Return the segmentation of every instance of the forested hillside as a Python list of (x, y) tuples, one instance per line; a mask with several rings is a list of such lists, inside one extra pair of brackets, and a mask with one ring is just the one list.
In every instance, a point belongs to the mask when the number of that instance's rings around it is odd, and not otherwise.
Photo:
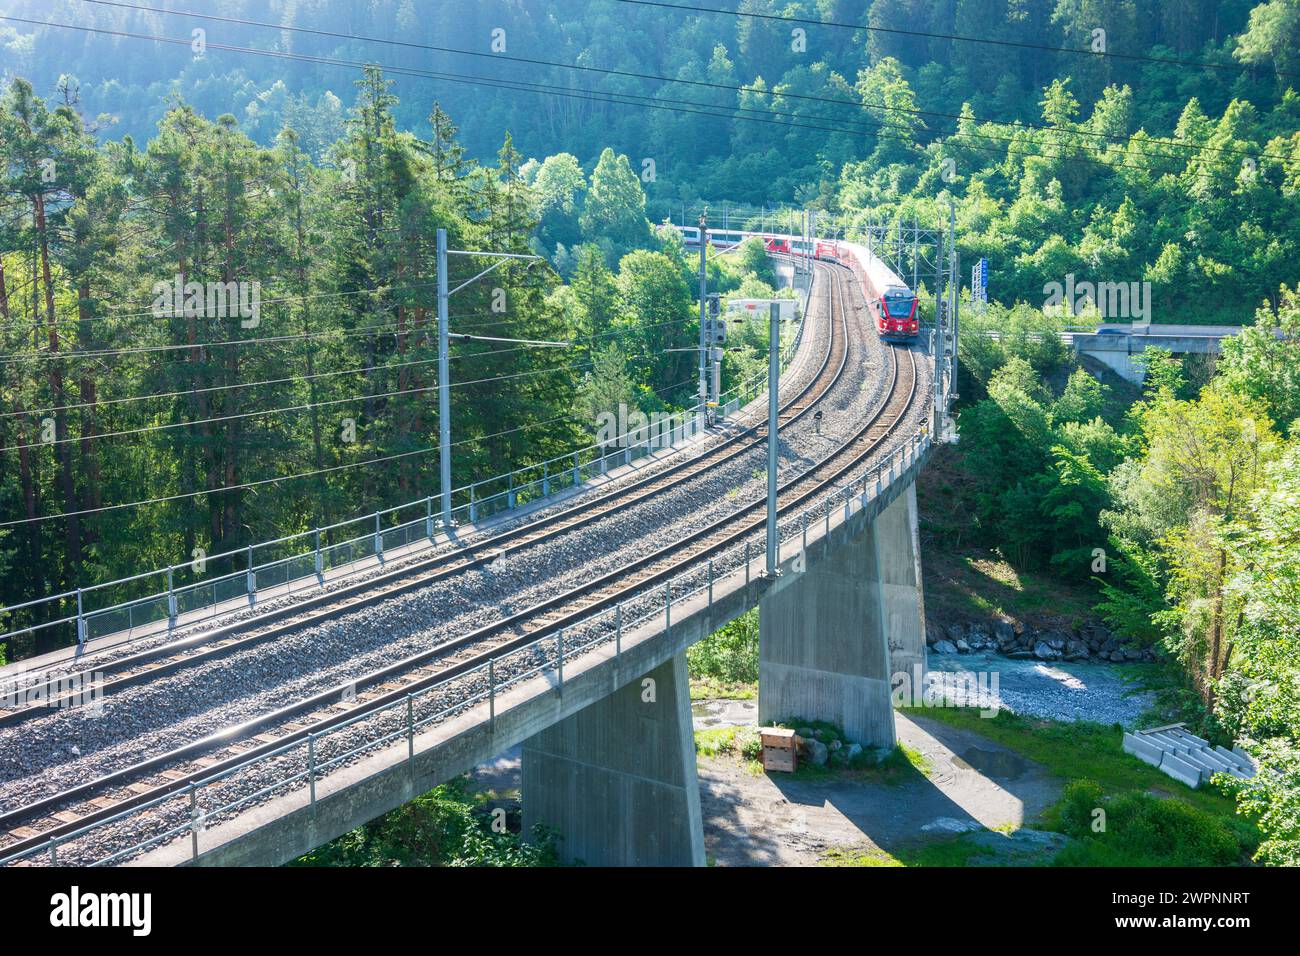
[[(64, 74), (77, 77), (84, 114), (113, 116), (104, 135), (150, 138), (172, 91), (209, 118), (229, 113), (253, 141), (270, 147), (286, 122), (298, 130), (302, 149), (319, 161), (345, 130), (357, 62), (383, 63), (397, 82), (396, 127), (428, 136), (428, 104), (436, 97), (456, 119), (471, 157), (490, 161), (508, 129), (524, 157), (569, 152), (589, 171), (607, 146), (627, 156), (646, 187), (650, 219), (679, 218), (698, 199), (754, 203), (793, 202), (846, 213), (866, 208), (922, 215), (941, 192), (957, 197), (964, 253), (990, 258), (992, 290), (1003, 301), (1040, 299), (1044, 277), (1101, 270), (1117, 280), (1150, 281), (1157, 320), (1246, 322), (1260, 299), (1275, 296), (1296, 248), (1297, 100), (1290, 88), (1300, 38), (1295, 0), (1021, 0), (877, 0), (873, 2), (742, 0), (734, 9), (771, 18), (690, 12), (627, 0), (539, 3), (516, 0), (381, 0), (363, 5), (314, 2), (228, 3), (214, 20), (139, 11), (87, 0), (12, 0), (3, 7), (12, 16), (76, 25), (75, 31), (0, 22), (5, 69), (49, 93)], [(191, 52), (192, 30), (203, 29), (205, 42), (246, 50)], [(213, 13), (212, 0), (195, 0), (180, 9)], [(295, 28), (298, 32), (235, 23), (240, 19)], [(180, 45), (148, 41), (140, 36), (180, 38)]]

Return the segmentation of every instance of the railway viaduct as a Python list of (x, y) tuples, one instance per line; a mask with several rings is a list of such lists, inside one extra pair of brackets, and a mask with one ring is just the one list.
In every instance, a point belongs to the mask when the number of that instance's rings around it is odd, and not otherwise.
[(272, 865), (287, 862), (521, 743), (524, 829), (541, 822), (559, 830), (563, 854), (591, 865), (704, 865), (704, 848), (685, 649), (756, 605), (760, 608), (760, 721), (797, 717), (833, 721), (865, 745), (894, 746), (895, 732), (890, 696), (890, 675), (924, 669), (926, 658), (914, 480), (925, 460), (928, 443), (905, 450), (875, 489), (829, 511), (829, 521), (809, 525), (806, 549), (801, 536), (782, 544), (779, 576), (766, 577), (761, 556), (740, 572), (715, 582), (711, 602), (706, 592), (672, 605), (671, 613), (623, 634), (619, 651), (604, 645), (565, 665), (563, 679), (548, 671), (496, 697), (490, 709), (485, 702), (442, 724), (330, 775), (317, 782), (314, 800), (299, 789), (206, 829), (197, 839), (197, 858), (189, 841), (181, 840), (139, 858), (145, 865)]
[[(267, 737), (255, 752), (266, 771), (245, 768), (243, 794), (221, 799), (238, 774), (225, 774), (199, 784), (179, 778), (169, 793), (96, 822), (101, 834), (147, 811), (159, 814), (152, 838), (112, 861), (152, 865), (274, 865), (290, 861), (516, 745), (522, 745), (522, 798), (525, 830), (540, 822), (558, 830), (562, 855), (593, 865), (704, 865), (704, 852), (685, 649), (756, 605), (760, 610), (760, 720), (793, 718), (831, 720), (862, 744), (887, 747), (896, 743), (890, 681), (901, 672), (913, 679), (925, 669), (924, 613), (914, 481), (933, 446), (928, 427), (915, 428), (917, 409), (934, 422), (947, 406), (947, 375), (938, 361), (933, 393), (917, 369), (932, 365), (922, 348), (884, 349), (894, 366), (894, 379), (856, 438), (863, 453), (794, 500), (783, 512), (775, 575), (766, 572), (764, 556), (732, 536), (705, 537), (691, 570), (664, 577), (662, 605), (637, 617), (591, 603), (600, 628), (573, 627), (526, 645), (519, 641), (485, 664), (468, 657), (428, 669), (435, 690), (458, 687), (461, 695), (435, 719), (416, 720), (416, 692), (369, 718), (384, 733), (368, 746), (330, 757), (325, 735)], [(494, 672), (509, 653), (531, 654), (538, 665), (501, 681)], [(819, 266), (822, 276), (842, 283), (847, 269)], [(345, 700), (332, 706), (342, 717), (358, 702)], [(85, 828), (60, 839), (67, 845), (89, 832)], [(845, 320), (844, 333), (872, 334)], [(423, 686), (395, 684), (393, 693)], [(261, 786), (249, 793), (248, 774)], [(40, 846), (54, 860), (54, 845)]]
[(1175, 355), (1184, 354), (1219, 355), (1222, 339), (1240, 333), (1240, 326), (1196, 326), (1169, 324), (1132, 323), (1103, 325), (1091, 334), (1069, 333), (1069, 340), (1081, 358), (1090, 359), (1108, 368), (1129, 382), (1140, 385), (1145, 378), (1146, 366), (1141, 354), (1149, 347), (1167, 350)]

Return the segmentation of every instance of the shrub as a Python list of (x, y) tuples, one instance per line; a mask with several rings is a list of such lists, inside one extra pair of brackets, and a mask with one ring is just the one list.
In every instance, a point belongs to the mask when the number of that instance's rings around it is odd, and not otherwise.
[[(1054, 863), (1064, 866), (1226, 866), (1240, 861), (1241, 847), (1235, 834), (1224, 821), (1177, 799), (1161, 799), (1140, 791), (1132, 791), (1107, 800), (1100, 785), (1090, 780), (1077, 780), (1068, 785), (1057, 809), (1062, 829), (1077, 841), (1059, 854)], [(1095, 812), (1104, 809), (1104, 818)], [(1099, 833), (1093, 827), (1103, 825)]]
[(688, 667), (692, 677), (712, 679), (725, 684), (750, 683), (757, 682), (759, 668), (758, 629), (758, 612), (756, 608), (730, 622), (708, 637), (696, 643), (687, 650)]

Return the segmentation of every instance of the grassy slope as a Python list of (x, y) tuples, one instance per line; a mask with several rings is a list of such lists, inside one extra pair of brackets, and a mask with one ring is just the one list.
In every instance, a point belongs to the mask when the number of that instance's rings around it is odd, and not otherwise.
[(1020, 620), (1038, 627), (1070, 627), (1087, 619), (1098, 596), (1086, 580), (1073, 585), (1042, 573), (1015, 570), (995, 551), (968, 546), (977, 482), (960, 468), (960, 448), (940, 446), (917, 481), (917, 488), (926, 617), (939, 620), (988, 620), (994, 617)]
[[(1196, 825), (1225, 833), (1237, 842), (1240, 862), (1246, 862), (1259, 840), (1254, 824), (1236, 814), (1234, 801), (1211, 788), (1191, 789), (1122, 751), (1122, 730), (1093, 723), (1068, 723), (1022, 717), (1003, 711), (990, 720), (969, 709), (933, 708), (913, 712), (979, 734), (1038, 763), (1065, 781), (1090, 780), (1099, 784), (1106, 801), (1143, 793), (1191, 807)], [(922, 865), (961, 866), (973, 856), (988, 853), (974, 842), (973, 833), (918, 845), (896, 855), (898, 862), (863, 860), (852, 865)], [(1106, 865), (1114, 855), (1113, 848), (1126, 837), (1122, 830), (1070, 848), (1072, 865)], [(1179, 864), (1176, 834), (1170, 838), (1167, 857), (1157, 845), (1142, 862), (1152, 865)], [(1064, 798), (1048, 810), (1040, 824), (1043, 829), (1062, 831), (1068, 822), (1063, 819), (1066, 802)], [(848, 859), (830, 860), (844, 866)]]

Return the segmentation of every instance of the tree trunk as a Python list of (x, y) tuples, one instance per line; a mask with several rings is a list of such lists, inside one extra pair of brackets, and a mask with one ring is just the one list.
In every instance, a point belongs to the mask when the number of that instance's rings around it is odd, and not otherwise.
[(55, 432), (65, 514), (65, 529), (67, 552), (66, 580), (69, 585), (75, 585), (79, 575), (81, 557), (79, 521), (75, 513), (79, 510), (74, 481), (71, 443), (67, 441), (68, 437), (63, 372), (57, 355), (59, 351), (59, 339), (49, 252), (47, 224), (43, 194), (36, 192), (33, 196), (34, 217), (37, 231), (49, 346), (51, 357), (49, 379), (53, 393), (55, 412)]
[[(101, 471), (95, 439), (98, 432), (97, 417), (97, 395), (96, 382), (87, 367), (83, 367), (80, 379), (81, 426), (81, 466), (83, 485), (83, 499), (87, 507), (96, 508), (102, 504)], [(92, 318), (89, 313), (90, 286), (89, 280), (83, 278), (78, 288), (78, 309), (80, 322), (79, 345), (83, 350), (93, 350)], [(83, 542), (88, 545), (95, 539), (87, 526), (83, 533)]]

